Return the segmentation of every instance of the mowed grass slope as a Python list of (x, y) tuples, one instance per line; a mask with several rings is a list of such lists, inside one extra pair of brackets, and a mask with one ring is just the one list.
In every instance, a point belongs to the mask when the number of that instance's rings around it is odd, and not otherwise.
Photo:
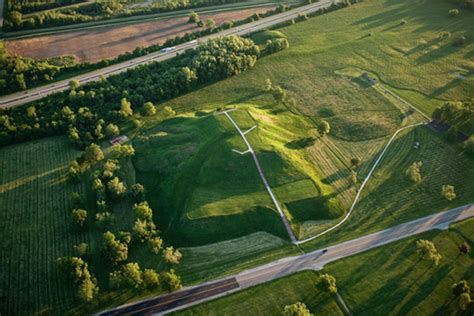
[[(441, 135), (424, 126), (420, 126), (412, 129), (408, 129), (400, 133), (387, 151), (365, 188), (349, 220), (331, 234), (304, 245), (305, 249), (310, 249), (352, 238), (431, 214), (473, 202), (474, 196), (474, 161), (465, 155), (457, 146), (447, 143)], [(419, 161), (423, 163), (421, 170), (422, 180), (417, 185), (409, 180), (406, 171), (411, 164)], [(454, 186), (457, 196), (453, 201), (446, 200), (441, 194), (442, 185), (449, 184)], [(414, 149), (415, 141), (420, 143), (420, 149)]]
[(84, 193), (84, 188), (79, 185), (73, 185), (66, 181), (66, 172), (71, 160), (81, 153), (73, 149), (65, 138), (56, 137), (38, 141), (4, 147), (0, 151), (0, 229), (2, 233), (0, 255), (0, 313), (7, 315), (30, 315), (34, 313), (54, 314), (61, 310), (68, 310), (74, 302), (75, 294), (74, 288), (61, 278), (55, 263), (57, 257), (72, 254), (72, 245), (83, 242), (90, 243), (92, 236), (77, 231), (73, 228), (70, 212), (73, 206), (71, 194), (76, 191)]

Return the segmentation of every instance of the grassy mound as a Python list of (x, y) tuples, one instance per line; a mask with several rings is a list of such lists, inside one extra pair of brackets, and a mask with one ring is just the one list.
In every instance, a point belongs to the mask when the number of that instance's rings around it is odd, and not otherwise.
[[(223, 115), (183, 116), (168, 120), (145, 130), (135, 140), (136, 156), (134, 160), (138, 182), (143, 182), (150, 191), (148, 199), (156, 209), (161, 211), (161, 227), (166, 235), (179, 245), (201, 245), (239, 237), (255, 232), (264, 231), (286, 239), (287, 235), (278, 214), (258, 173), (251, 155), (240, 155), (232, 150), (245, 151), (247, 147), (228, 118)], [(282, 108), (277, 114), (268, 109), (259, 108), (249, 105), (240, 105), (240, 109), (229, 113), (244, 132), (257, 124), (256, 129), (246, 135), (256, 153), (265, 175), (279, 202), (289, 213), (296, 232), (301, 222), (307, 220), (325, 220), (339, 217), (343, 213), (336, 198), (330, 196), (332, 188), (321, 183), (316, 170), (304, 157), (304, 149), (290, 145), (304, 138), (311, 138), (311, 122)], [(296, 209), (297, 202), (301, 200), (301, 208)]]

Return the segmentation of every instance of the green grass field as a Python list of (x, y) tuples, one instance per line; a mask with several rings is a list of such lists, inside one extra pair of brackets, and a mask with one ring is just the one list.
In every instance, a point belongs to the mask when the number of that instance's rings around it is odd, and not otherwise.
[(67, 310), (74, 302), (75, 293), (73, 288), (58, 277), (55, 261), (58, 256), (72, 254), (72, 245), (82, 242), (91, 242), (92, 235), (81, 233), (73, 229), (70, 213), (72, 206), (71, 193), (75, 191), (84, 192), (84, 188), (69, 184), (66, 180), (65, 173), (70, 163), (80, 152), (73, 149), (65, 138), (50, 138), (44, 140), (9, 146), (0, 150), (0, 192), (2, 199), (0, 206), (0, 221), (2, 236), (0, 259), (1, 274), (0, 312), (5, 315), (22, 314), (26, 315), (35, 312), (50, 314), (56, 313), (60, 310)]
[[(472, 252), (467, 255), (461, 255), (457, 248), (464, 239), (457, 231), (463, 231), (465, 240), (474, 240), (472, 219), (454, 225), (449, 231), (434, 231), (383, 246), (327, 265), (322, 272), (336, 276), (338, 290), (353, 315), (458, 315), (457, 302), (451, 293), (452, 284), (466, 278), (471, 285), (474, 283), (474, 256)], [(322, 301), (315, 287), (319, 273), (307, 271), (254, 287), (238, 293), (190, 308), (176, 314), (181, 315), (238, 314), (277, 315), (284, 306), (299, 301), (305, 303), (314, 314), (336, 315), (343, 314), (333, 299)], [(433, 241), (443, 258), (439, 266), (433, 266), (429, 263), (419, 259), (415, 244), (417, 239), (427, 239)]]

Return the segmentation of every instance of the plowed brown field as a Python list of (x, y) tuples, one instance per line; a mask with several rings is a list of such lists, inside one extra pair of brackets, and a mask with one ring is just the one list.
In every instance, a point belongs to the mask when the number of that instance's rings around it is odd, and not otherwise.
[[(85, 61), (96, 62), (101, 60), (115, 57), (123, 53), (131, 51), (139, 46), (148, 46), (154, 44), (163, 43), (166, 39), (189, 32), (195, 31), (199, 29), (196, 25), (187, 23), (188, 17), (182, 17), (142, 23), (138, 24), (92, 29), (45, 36), (7, 41), (6, 45), (8, 52), (12, 55), (26, 56), (38, 59), (67, 55), (75, 56), (78, 61)], [(205, 14), (200, 15), (203, 21), (209, 18), (214, 19), (218, 25), (226, 21), (243, 19), (256, 13), (263, 13), (275, 7), (267, 6), (265, 7), (253, 8), (234, 11)]]

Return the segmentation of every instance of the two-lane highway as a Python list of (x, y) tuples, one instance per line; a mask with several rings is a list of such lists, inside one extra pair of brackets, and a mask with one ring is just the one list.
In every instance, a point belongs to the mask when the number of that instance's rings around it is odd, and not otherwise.
[(328, 263), (366, 251), (389, 243), (435, 229), (447, 229), (450, 224), (469, 218), (474, 217), (474, 203), (443, 212), (438, 213), (419, 219), (398, 225), (391, 228), (374, 233), (302, 255), (284, 258), (237, 274), (226, 278), (193, 287), (189, 287), (173, 293), (133, 303), (102, 312), (100, 315), (133, 315), (158, 313), (162, 314), (181, 309), (243, 289), (277, 279), (304, 270), (320, 270)]
[(333, 0), (321, 0), (318, 2), (297, 8), (237, 27), (232, 28), (201, 38), (197, 41), (193, 41), (178, 45), (172, 51), (166, 52), (156, 52), (117, 64), (100, 69), (81, 75), (72, 78), (36, 88), (5, 96), (0, 98), (0, 108), (7, 108), (16, 106), (38, 100), (47, 95), (68, 89), (70, 80), (77, 80), (81, 84), (99, 80), (103, 76), (105, 77), (117, 74), (132, 68), (152, 62), (160, 62), (172, 58), (188, 49), (194, 49), (202, 43), (212, 38), (231, 35), (244, 35), (268, 28), (275, 25), (299, 17), (297, 15), (308, 14), (329, 6), (334, 2), (338, 2)]

